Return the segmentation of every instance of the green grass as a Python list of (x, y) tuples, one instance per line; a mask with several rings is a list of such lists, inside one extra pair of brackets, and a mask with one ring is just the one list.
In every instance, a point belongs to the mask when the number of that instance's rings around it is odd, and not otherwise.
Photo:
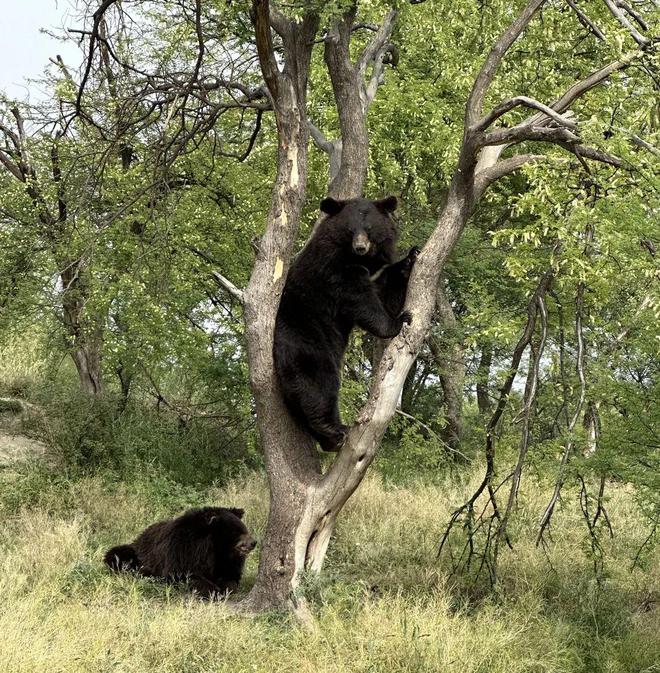
[[(265, 478), (255, 473), (221, 488), (183, 486), (146, 464), (129, 484), (104, 474), (69, 481), (36, 464), (0, 471), (0, 669), (1, 673), (115, 672), (128, 673), (295, 672), (389, 672), (524, 673), (660, 671), (660, 559), (648, 552), (641, 567), (630, 571), (631, 559), (647, 533), (628, 488), (610, 486), (609, 512), (617, 535), (606, 547), (605, 580), (596, 583), (577, 503), (567, 501), (557, 517), (548, 558), (529, 541), (546, 496), (531, 483), (521, 497), (521, 521), (515, 530), (515, 551), (503, 553), (500, 569), (502, 580), (498, 594), (471, 601), (462, 580), (451, 577), (446, 566), (435, 557), (440, 526), (480, 475), (463, 483), (386, 485), (373, 474), (348, 504), (338, 526), (322, 576), (304, 588), (319, 626), (311, 633), (277, 613), (254, 618), (235, 615), (226, 604), (205, 604), (182, 589), (131, 576), (106, 573), (101, 561), (104, 548), (128, 539), (152, 521), (204, 502), (245, 507), (247, 525), (261, 537), (267, 513)], [(258, 560), (255, 553), (247, 564), (243, 592), (254, 580)]]

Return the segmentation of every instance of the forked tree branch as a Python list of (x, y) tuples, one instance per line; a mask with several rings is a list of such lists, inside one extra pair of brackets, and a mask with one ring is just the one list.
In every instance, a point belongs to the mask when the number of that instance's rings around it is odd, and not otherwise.
[(640, 47), (645, 48), (651, 43), (650, 39), (642, 35), (628, 19), (625, 12), (628, 12), (639, 23), (643, 30), (648, 29), (645, 23), (637, 13), (633, 11), (627, 3), (623, 2), (613, 2), (613, 0), (604, 0), (607, 7), (621, 25), (629, 31), (632, 37)]
[[(534, 139), (555, 142), (580, 158), (589, 158), (618, 167), (622, 163), (620, 159), (599, 150), (576, 144), (573, 140), (568, 142), (551, 132), (550, 136), (555, 135), (554, 141), (551, 137), (540, 138), (541, 130), (535, 139), (526, 135), (522, 129), (533, 126), (537, 132), (540, 127), (545, 127), (554, 120), (543, 110), (529, 117), (512, 129), (504, 129), (490, 133), (500, 133), (500, 144), (488, 144), (481, 149), (476, 169), (475, 197), (497, 179), (516, 170), (530, 161), (536, 161), (538, 155), (522, 155), (530, 157), (526, 160), (518, 160), (514, 157), (503, 162), (502, 170), (497, 168), (500, 156), (511, 143)], [(572, 104), (591, 90), (608, 79), (612, 74), (628, 67), (642, 52), (633, 52), (620, 59), (600, 68), (572, 86), (548, 108), (560, 115), (567, 112)], [(512, 132), (513, 141), (502, 141), (502, 135), (506, 138), (506, 132)], [(497, 140), (498, 135), (486, 134), (490, 141)], [(566, 115), (560, 118), (566, 121)]]
[[(329, 139), (313, 123), (309, 123), (310, 132), (317, 147), (328, 154), (330, 166), (328, 193), (337, 198), (347, 198), (361, 194), (366, 176), (368, 157), (368, 141), (366, 125), (366, 115), (382, 81), (386, 55), (392, 47), (389, 41), (397, 15), (396, 9), (390, 11), (355, 63), (351, 59), (350, 48), (351, 36), (356, 27), (354, 23), (357, 8), (354, 3), (333, 23), (324, 39), (324, 57), (331, 80), (340, 124), (340, 138)], [(367, 83), (367, 70), (372, 64), (372, 71)]]

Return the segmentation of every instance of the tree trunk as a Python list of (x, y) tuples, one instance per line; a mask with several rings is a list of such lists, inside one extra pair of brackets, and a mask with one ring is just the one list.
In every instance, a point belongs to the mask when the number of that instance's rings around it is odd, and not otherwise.
[(460, 445), (462, 430), (463, 391), (465, 375), (464, 352), (461, 335), (459, 333), (459, 325), (441, 282), (437, 290), (436, 305), (438, 314), (443, 332), (442, 340), (432, 337), (428, 340), (431, 351), (438, 366), (438, 372), (444, 397), (446, 425), (441, 434), (442, 439), (452, 451), (454, 458), (459, 455), (456, 451)]
[(70, 353), (78, 373), (81, 389), (90, 396), (99, 397), (104, 393), (102, 373), (102, 358), (103, 328), (98, 318), (93, 325), (85, 316), (85, 304), (88, 297), (87, 285), (84, 281), (85, 269), (83, 261), (79, 259), (61, 264), (64, 270), (60, 274), (62, 285), (62, 320), (66, 333)]
[(296, 425), (284, 406), (273, 364), (272, 348), (275, 319), (306, 193), (308, 142), (309, 132), (306, 114), (306, 93), (311, 51), (319, 20), (317, 15), (309, 12), (299, 25), (279, 15), (277, 30), (282, 38), (284, 53), (284, 69), (280, 70), (274, 54), (271, 31), (272, 17), (268, 2), (254, 0), (253, 17), (262, 72), (272, 97), (278, 132), (278, 168), (265, 232), (259, 243), (256, 262), (244, 296), (244, 314), (251, 385), (256, 404), (257, 420), (269, 480), (270, 508), (256, 583), (242, 605), (248, 610), (293, 609), (302, 612), (304, 608), (296, 592), (312, 530), (309, 513), (315, 487), (321, 475), (319, 458), (313, 440)]
[(409, 371), (404, 384), (401, 396), (401, 410), (404, 412), (414, 416), (414, 411), (413, 407), (415, 396), (415, 378), (417, 370), (417, 361), (415, 361)]
[(341, 140), (335, 143), (331, 152), (330, 181), (328, 192), (333, 198), (344, 199), (361, 196), (368, 168), (368, 137), (366, 123), (367, 106), (363, 103), (361, 95), (365, 87), (363, 75), (354, 65), (350, 57), (350, 42), (352, 28), (356, 13), (356, 7), (352, 6), (331, 28), (325, 41), (324, 57), (330, 77), (338, 112), (341, 132)]
[(81, 389), (90, 396), (99, 397), (103, 394), (104, 390), (101, 366), (101, 350), (99, 344), (88, 344), (80, 345), (75, 347), (71, 354), (78, 373)]
[(492, 346), (488, 343), (481, 345), (481, 355), (477, 371), (476, 391), (479, 414), (485, 419), (489, 416), (491, 409), (491, 405), (489, 393), (489, 383), (490, 371), (492, 363)]
[[(492, 183), (539, 157), (535, 155), (519, 155), (503, 160), (491, 153), (476, 171), (481, 150), (493, 145), (502, 147), (525, 140), (545, 140), (566, 145), (567, 130), (533, 126), (534, 116), (528, 118), (529, 124), (487, 133), (488, 129), (503, 113), (520, 103), (514, 99), (483, 116), (483, 101), (503, 57), (545, 1), (532, 0), (495, 43), (478, 74), (467, 103), (463, 138), (458, 161), (437, 225), (412, 268), (406, 304), (414, 319), (388, 344), (373, 374), (369, 397), (329, 470), (322, 475), (314, 442), (291, 421), (283, 405), (273, 368), (272, 347), (275, 317), (299, 223), (307, 179), (307, 143), (306, 92), (311, 50), (319, 20), (312, 10), (297, 24), (269, 6), (268, 0), (253, 0), (253, 17), (261, 69), (273, 103), (278, 129), (278, 168), (266, 230), (262, 238), (250, 282), (244, 293), (234, 290), (243, 297), (251, 384), (255, 399), (259, 429), (269, 477), (271, 505), (256, 583), (245, 601), (247, 609), (292, 608), (305, 613), (297, 592), (301, 573), (306, 566), (317, 572), (321, 567), (337, 514), (363, 479), (395, 410), (408, 372), (428, 332), (436, 306), (436, 294), (442, 269), (464, 228), (475, 203)], [(547, 118), (562, 121), (557, 109), (563, 111), (588, 88), (586, 84), (572, 88), (555, 106)], [(271, 24), (282, 39), (281, 55), (276, 58), (271, 32)], [(579, 146), (593, 157), (604, 154)], [(380, 73), (373, 63), (377, 80)]]

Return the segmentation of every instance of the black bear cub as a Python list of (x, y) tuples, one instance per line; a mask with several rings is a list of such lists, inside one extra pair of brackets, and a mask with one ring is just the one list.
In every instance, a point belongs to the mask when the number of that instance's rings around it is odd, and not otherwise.
[(276, 319), (274, 342), (275, 367), (284, 399), (291, 414), (318, 442), (324, 451), (338, 451), (344, 443), (347, 427), (341, 422), (338, 406), (341, 364), (351, 330), (356, 325), (379, 338), (391, 338), (397, 335), (404, 324), (412, 321), (409, 311), (402, 312), (411, 269), (420, 250), (413, 247), (404, 259), (395, 263), (397, 230), (391, 215), (398, 203), (395, 196), (375, 201), (360, 198), (343, 201), (326, 198), (321, 203), (321, 210), (327, 215), (293, 263), (288, 274)]
[(236, 590), (241, 577), (246, 557), (256, 547), (256, 541), (252, 538), (242, 520), (244, 510), (234, 508), (207, 507), (199, 509), (193, 509), (176, 518), (156, 523), (147, 528), (130, 544), (113, 547), (105, 555), (105, 563), (113, 570), (131, 570), (148, 577), (156, 577), (174, 581), (188, 579), (193, 589), (206, 598)]

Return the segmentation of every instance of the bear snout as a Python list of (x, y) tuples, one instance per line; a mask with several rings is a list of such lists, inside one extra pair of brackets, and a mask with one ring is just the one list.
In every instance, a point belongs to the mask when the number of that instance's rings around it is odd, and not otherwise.
[(362, 256), (368, 253), (371, 247), (371, 243), (368, 236), (365, 232), (360, 232), (354, 236), (353, 241), (352, 247), (355, 254)]
[(244, 555), (248, 554), (257, 546), (257, 541), (248, 534), (246, 533), (240, 537), (235, 547), (238, 552)]

